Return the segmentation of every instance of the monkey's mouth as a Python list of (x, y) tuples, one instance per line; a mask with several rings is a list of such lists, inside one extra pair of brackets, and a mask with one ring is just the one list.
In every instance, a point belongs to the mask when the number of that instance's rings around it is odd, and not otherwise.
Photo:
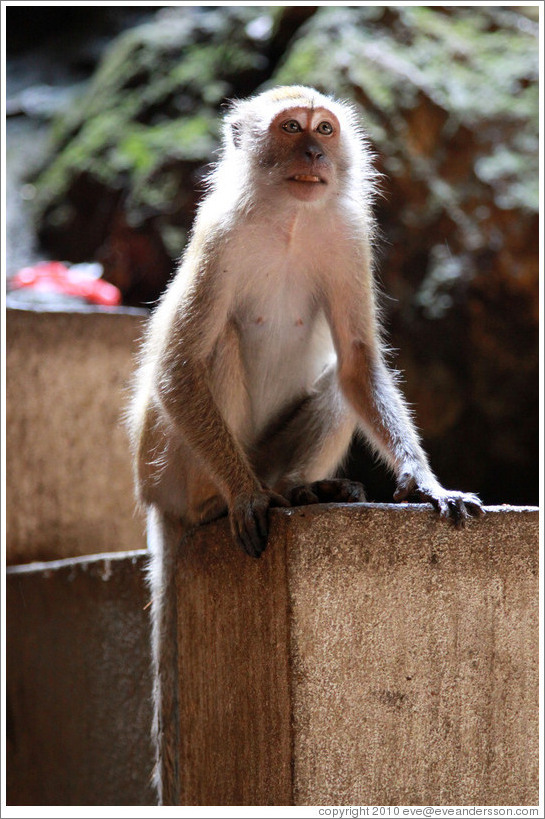
[(316, 175), (308, 174), (296, 174), (290, 177), (289, 176), (289, 181), (301, 182), (306, 183), (317, 184), (326, 184), (325, 180), (320, 177)]

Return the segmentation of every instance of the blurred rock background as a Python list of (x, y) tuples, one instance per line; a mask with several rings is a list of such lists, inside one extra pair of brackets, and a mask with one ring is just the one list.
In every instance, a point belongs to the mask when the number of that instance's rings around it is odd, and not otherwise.
[[(331, 6), (125, 7), (7, 7), (7, 109), (8, 277), (23, 265), (41, 258), (102, 262), (105, 278), (122, 289), (126, 305), (150, 305), (163, 289), (183, 248), (202, 189), (201, 181), (218, 145), (219, 120), (225, 101), (280, 83), (303, 83), (357, 102), (383, 174), (376, 212), (381, 234), (377, 268), (394, 365), (405, 373), (404, 391), (412, 405), (435, 471), (446, 485), (479, 492), (486, 503), (538, 503), (538, 7)], [(370, 500), (391, 500), (392, 480), (358, 443), (346, 469), (366, 484)]]

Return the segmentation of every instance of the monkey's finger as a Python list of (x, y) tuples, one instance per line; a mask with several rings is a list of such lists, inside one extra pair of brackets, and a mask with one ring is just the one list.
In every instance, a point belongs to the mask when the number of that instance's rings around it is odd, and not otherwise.
[(301, 485), (293, 488), (290, 492), (290, 497), (291, 505), (296, 506), (318, 504), (320, 500), (317, 494), (313, 492), (309, 485)]
[(237, 522), (235, 534), (235, 538), (238, 544), (244, 552), (250, 556), (254, 556), (254, 550), (252, 542), (247, 533), (243, 525), (241, 525)]
[(450, 512), (450, 517), (455, 527), (458, 529), (464, 528), (466, 520), (469, 516), (467, 512), (462, 498), (448, 499), (448, 504)]
[(242, 550), (251, 557), (259, 557), (262, 550), (259, 539), (252, 535), (252, 524), (249, 523), (247, 514), (242, 513), (238, 513), (232, 516), (232, 530), (234, 538)]
[(248, 555), (255, 558), (255, 551), (253, 543), (247, 532), (241, 528), (240, 532), (236, 536), (236, 540), (241, 549)]
[(254, 524), (253, 528), (257, 539), (260, 543), (262, 542), (266, 543), (268, 536), (268, 507), (262, 506), (253, 509), (253, 518)]
[(408, 486), (404, 484), (398, 484), (393, 495), (394, 501), (398, 502), (408, 497), (410, 490)]
[(252, 557), (259, 558), (264, 550), (266, 543), (257, 531), (255, 525), (250, 525), (244, 534), (244, 538), (246, 545), (245, 551)]
[(263, 503), (258, 503), (254, 502), (247, 511), (243, 519), (244, 539), (247, 553), (254, 557), (260, 557), (267, 544), (268, 534), (268, 506)]
[(291, 507), (291, 503), (285, 497), (278, 493), (271, 491), (270, 496), (270, 507)]
[(477, 507), (482, 507), (482, 503), (477, 495), (472, 493), (463, 493), (461, 497), (465, 504), (469, 504), (479, 506)]
[(484, 517), (486, 513), (482, 505), (480, 500), (477, 496), (472, 494), (468, 494), (463, 496), (463, 500), (467, 510), (470, 516), (478, 518)]
[(351, 502), (365, 502), (367, 498), (366, 495), (365, 490), (362, 484), (358, 482), (350, 482), (350, 484), (347, 488), (347, 499)]
[(449, 506), (446, 498), (442, 497), (438, 498), (427, 496), (423, 496), (430, 501), (439, 514), (441, 518), (445, 520), (449, 520), (451, 516)]
[(485, 516), (486, 512), (480, 504), (475, 504), (466, 502), (466, 507), (468, 510), (470, 516), (476, 518), (481, 518)]

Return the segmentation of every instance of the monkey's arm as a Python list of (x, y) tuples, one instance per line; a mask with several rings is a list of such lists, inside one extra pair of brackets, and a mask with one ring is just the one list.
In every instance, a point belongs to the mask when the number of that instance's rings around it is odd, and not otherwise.
[(359, 279), (355, 277), (337, 292), (329, 294), (326, 309), (338, 357), (340, 385), (347, 399), (358, 413), (365, 433), (378, 452), (394, 471), (397, 483), (394, 499), (400, 501), (414, 494), (425, 500), (430, 501), (442, 516), (461, 526), (468, 517), (484, 515), (480, 501), (476, 495), (444, 489), (431, 470), (406, 404), (395, 382), (395, 375), (384, 362), (370, 274)]
[(258, 557), (265, 547), (268, 533), (267, 515), (270, 505), (289, 505), (286, 500), (261, 484), (255, 475), (241, 446), (233, 434), (215, 401), (210, 386), (210, 358), (215, 345), (226, 325), (229, 305), (228, 297), (216, 288), (213, 275), (204, 274), (201, 281), (180, 299), (172, 298), (173, 306), (170, 312), (170, 326), (164, 347), (159, 357), (156, 379), (156, 393), (163, 411), (182, 439), (186, 442), (214, 480), (227, 501), (232, 531), (235, 539), (248, 554)]

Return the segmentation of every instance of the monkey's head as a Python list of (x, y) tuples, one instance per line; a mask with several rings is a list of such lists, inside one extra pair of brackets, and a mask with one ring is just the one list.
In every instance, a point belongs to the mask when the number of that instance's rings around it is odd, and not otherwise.
[(362, 181), (370, 179), (369, 153), (355, 110), (349, 105), (325, 96), (314, 89), (301, 86), (289, 86), (272, 89), (252, 98), (235, 103), (226, 117), (224, 133), (224, 161), (239, 168), (241, 179), (255, 190), (264, 191), (267, 196), (278, 194), (304, 202), (318, 202), (351, 190), (361, 192)]

